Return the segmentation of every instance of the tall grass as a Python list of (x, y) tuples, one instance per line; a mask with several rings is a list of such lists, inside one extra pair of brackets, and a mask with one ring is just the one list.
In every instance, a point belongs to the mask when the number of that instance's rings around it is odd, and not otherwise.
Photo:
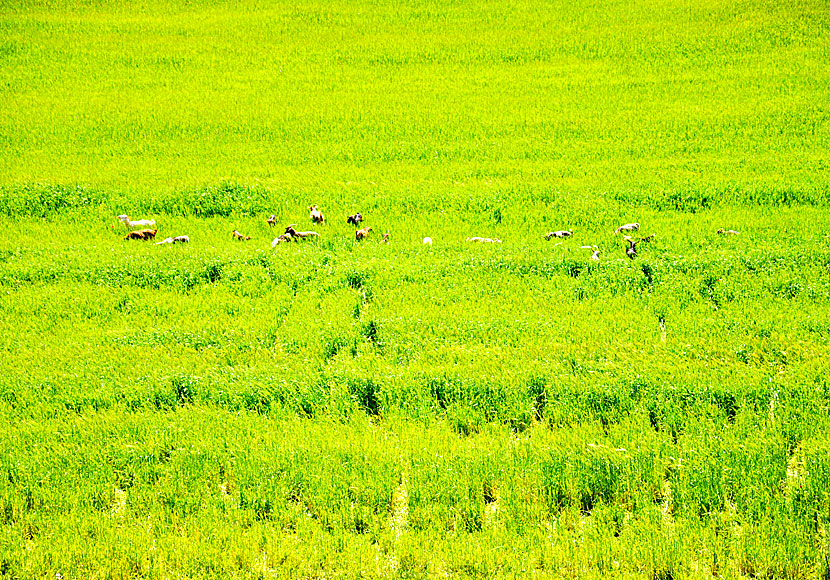
[[(827, 577), (828, 388), (825, 376), (830, 278), (827, 230), (827, 7), (810, 0), (792, 3), (605, 3), (580, 6), (518, 2), (275, 4), (0, 2), (0, 400), (0, 575), (4, 577), (649, 577)], [(306, 227), (311, 202), (327, 215), (318, 240), (272, 247), (267, 215)], [(187, 233), (192, 243), (167, 247), (125, 241), (120, 213), (156, 219), (159, 238)], [(614, 227), (633, 220), (656, 237), (629, 261)], [(361, 210), (376, 237), (358, 243), (344, 216)], [(567, 227), (575, 236), (559, 245), (543, 240), (544, 232)], [(463, 243), (467, 236), (502, 238), (500, 245)], [(253, 237), (248, 243), (231, 240), (234, 228)], [(720, 227), (741, 230), (739, 237), (718, 236)], [(600, 247), (599, 264), (582, 245)]]

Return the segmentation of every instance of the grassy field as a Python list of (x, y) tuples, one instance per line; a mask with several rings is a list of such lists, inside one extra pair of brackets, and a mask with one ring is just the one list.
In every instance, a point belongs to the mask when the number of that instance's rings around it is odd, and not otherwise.
[[(830, 346), (830, 13), (822, 0), (719, 2), (528, 2), (178, 3), (0, 2), (0, 517), (0, 578), (585, 578), (830, 578), (830, 379), (826, 369)], [(119, 214), (157, 220), (159, 238), (187, 234), (191, 244), (170, 246), (125, 241)], [(615, 227), (636, 220), (653, 239), (630, 261)], [(318, 240), (271, 247), (271, 240), (290, 223), (320, 232)], [(359, 243), (344, 217), (360, 210), (374, 232)], [(328, 223), (312, 227), (306, 207), (319, 203)], [(547, 231), (569, 228), (575, 235), (559, 244), (542, 238)], [(469, 244), (468, 236), (498, 237), (503, 244)], [(245, 243), (230, 239), (234, 228), (253, 237)], [(597, 244), (600, 262), (580, 246)]]

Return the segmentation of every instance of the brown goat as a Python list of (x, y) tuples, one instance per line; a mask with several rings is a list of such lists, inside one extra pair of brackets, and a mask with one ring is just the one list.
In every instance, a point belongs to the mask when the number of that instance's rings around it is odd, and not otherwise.
[(129, 232), (124, 239), (129, 240), (145, 240), (154, 239), (158, 229), (143, 229)]
[(624, 240), (628, 243), (628, 247), (625, 252), (630, 259), (634, 259), (636, 257), (637, 253), (636, 245), (641, 241), (633, 238), (629, 236), (625, 236)]
[(626, 251), (627, 256), (631, 259), (635, 258), (637, 254), (637, 250), (636, 245), (642, 242), (649, 242), (655, 237), (654, 233), (642, 238), (634, 238), (630, 236), (624, 236), (624, 242), (628, 243), (628, 247)]
[(355, 231), (357, 232), (356, 233), (356, 240), (360, 241), (368, 237), (369, 233), (372, 231), (372, 227), (366, 227)]
[(273, 227), (276, 223), (277, 219), (275, 214), (274, 216), (273, 213), (266, 221), (269, 225), (269, 226)]
[(251, 238), (250, 236), (246, 236), (242, 234), (236, 230), (233, 230), (232, 235), (233, 239), (238, 240), (250, 240)]

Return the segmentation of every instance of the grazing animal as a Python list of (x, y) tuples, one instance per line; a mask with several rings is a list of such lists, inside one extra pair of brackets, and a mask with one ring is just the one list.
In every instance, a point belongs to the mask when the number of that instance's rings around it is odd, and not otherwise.
[(629, 245), (626, 251), (627, 256), (631, 259), (635, 258), (637, 253), (636, 246), (639, 241), (627, 235), (624, 239)]
[(186, 235), (180, 235), (182, 236), (170, 237), (166, 238), (162, 241), (156, 243), (155, 245), (169, 244), (182, 243), (189, 243), (189, 237)]
[(630, 223), (618, 227), (615, 231), (615, 233), (626, 232), (631, 232), (639, 230), (639, 223)]
[(599, 248), (595, 245), (584, 245), (586, 246), (581, 246), (582, 249), (588, 249), (592, 250), (592, 253), (591, 260), (595, 262), (599, 262), (599, 256), (600, 252)]
[(371, 227), (366, 227), (356, 231), (356, 240), (360, 241), (361, 240), (367, 238), (372, 229)]
[(278, 236), (273, 240), (272, 244), (272, 248), (275, 248), (278, 244), (289, 242), (293, 239), (290, 233), (285, 233)]
[(151, 227), (155, 225), (155, 220), (138, 220), (134, 221), (130, 220), (129, 216), (123, 214), (116, 217), (123, 222), (128, 229), (133, 229), (139, 227)]
[(383, 233), (382, 236), (382, 240), (381, 238), (380, 243), (388, 243), (389, 239), (390, 233)]
[(569, 237), (573, 235), (573, 230), (559, 230), (561, 231), (555, 231), (549, 232), (545, 235), (545, 239), (549, 241), (552, 237), (559, 238), (565, 238)]
[(361, 213), (359, 212), (355, 214), (347, 217), (347, 223), (353, 225), (357, 227), (359, 223), (363, 221), (363, 217)]
[(296, 231), (293, 224), (286, 227), (285, 234), (289, 234), (293, 240), (295, 238), (304, 240), (305, 238), (320, 236), (317, 232), (312, 231), (308, 231), (300, 232)]
[(717, 230), (717, 233), (723, 235), (739, 235), (740, 232), (733, 230), (725, 230), (721, 228)]
[(250, 240), (251, 238), (250, 236), (246, 236), (242, 234), (236, 230), (233, 230), (232, 234), (232, 238), (236, 240)]
[(266, 222), (270, 225), (268, 226), (273, 227), (276, 223), (277, 219), (275, 215), (273, 214), (268, 218), (267, 217)]
[(467, 242), (488, 243), (502, 243), (501, 239), (495, 239), (480, 237), (471, 237), (466, 239)]
[(325, 218), (316, 205), (309, 206), (310, 214), (311, 219), (313, 223), (323, 223)]
[(156, 229), (145, 229), (141, 230), (130, 231), (124, 239), (129, 240), (145, 240), (154, 239), (157, 232)]
[(624, 239), (630, 246), (626, 249), (626, 253), (630, 259), (635, 259), (637, 252), (636, 245), (642, 242), (648, 242), (654, 238), (655, 234), (651, 234), (643, 238), (636, 239), (629, 236), (625, 236)]
[(425, 237), (423, 240), (423, 244), (425, 245), (432, 246), (433, 244), (433, 240), (429, 237)]

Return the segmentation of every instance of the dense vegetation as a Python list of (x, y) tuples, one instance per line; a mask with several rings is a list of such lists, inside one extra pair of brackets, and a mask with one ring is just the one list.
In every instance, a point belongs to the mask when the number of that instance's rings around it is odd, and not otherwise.
[[(0, 578), (243, 577), (688, 577), (830, 577), (830, 391), (825, 361), (830, 351), (830, 242), (828, 12), (824, 2), (606, 2), (574, 7), (564, 2), (377, 2), (288, 4), (0, 2), (0, 421)], [(272, 247), (267, 215), (311, 229), (306, 208), (315, 202), (329, 218), (316, 240)], [(191, 244), (167, 246), (125, 241), (119, 214), (156, 219), (160, 238), (187, 233)], [(634, 220), (655, 237), (630, 261), (614, 227)], [(359, 210), (375, 232), (359, 243), (344, 217)], [(543, 239), (544, 232), (568, 227), (576, 233), (560, 244)], [(468, 244), (467, 236), (498, 237), (503, 244)], [(253, 237), (246, 243), (230, 239), (234, 228)], [(598, 264), (582, 245), (601, 248)], [(718, 236), (721, 227), (740, 230), (739, 236)]]

